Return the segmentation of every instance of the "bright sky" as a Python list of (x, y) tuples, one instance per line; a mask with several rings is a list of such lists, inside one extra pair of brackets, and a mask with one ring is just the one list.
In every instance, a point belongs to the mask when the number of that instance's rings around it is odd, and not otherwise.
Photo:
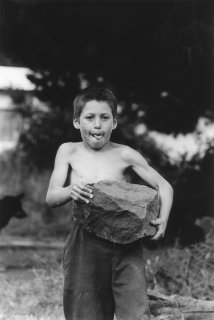
[(0, 89), (10, 89), (8, 88), (25, 90), (27, 91), (34, 90), (35, 88), (34, 84), (27, 78), (28, 73), (29, 74), (33, 72), (30, 69), (21, 67), (10, 67), (0, 66)]

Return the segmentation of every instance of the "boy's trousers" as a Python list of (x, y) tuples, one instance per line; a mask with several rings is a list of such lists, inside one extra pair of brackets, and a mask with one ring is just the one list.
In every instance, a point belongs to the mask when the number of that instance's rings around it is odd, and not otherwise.
[(124, 245), (111, 243), (111, 242), (97, 237), (84, 229), (82, 224), (74, 221), (71, 231), (66, 240), (63, 257), (64, 277), (63, 308), (66, 320), (113, 320), (115, 314), (118, 320), (146, 320), (150, 319), (150, 314), (148, 306), (148, 301), (146, 289), (146, 281), (141, 241), (139, 240), (132, 243)]

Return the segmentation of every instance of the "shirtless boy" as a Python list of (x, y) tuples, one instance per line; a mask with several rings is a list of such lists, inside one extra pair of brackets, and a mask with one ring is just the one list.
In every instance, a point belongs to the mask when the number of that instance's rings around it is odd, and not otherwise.
[[(156, 240), (164, 236), (170, 211), (172, 206), (173, 190), (169, 183), (149, 165), (140, 153), (127, 146), (110, 141), (111, 132), (117, 127), (116, 113), (117, 101), (113, 93), (108, 88), (96, 88), (90, 87), (83, 90), (74, 100), (74, 110), (73, 123), (75, 128), (80, 130), (82, 141), (77, 143), (65, 143), (60, 146), (56, 156), (54, 170), (51, 177), (46, 200), (49, 206), (53, 207), (62, 205), (69, 201), (85, 202), (88, 204), (93, 196), (90, 185), (101, 180), (110, 180), (125, 181), (125, 169), (130, 168), (152, 187), (158, 190), (161, 204), (159, 218), (152, 222), (157, 228), (157, 233), (152, 239)], [(63, 259), (64, 277), (63, 307), (66, 320), (113, 320), (115, 314), (118, 320), (145, 320), (150, 318), (146, 289), (146, 282), (142, 250), (142, 241), (138, 240), (126, 245), (114, 244), (109, 241), (99, 238), (85, 230), (82, 224), (74, 220), (69, 234), (66, 240)], [(70, 183), (67, 187), (65, 184), (69, 170), (71, 168)]]

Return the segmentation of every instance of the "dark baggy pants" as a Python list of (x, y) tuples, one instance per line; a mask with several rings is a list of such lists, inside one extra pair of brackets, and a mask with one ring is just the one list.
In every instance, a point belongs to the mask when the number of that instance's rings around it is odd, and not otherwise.
[(68, 236), (65, 245), (63, 258), (64, 278), (63, 307), (66, 320), (113, 320), (115, 313), (118, 320), (146, 320), (150, 319), (150, 315), (146, 289), (146, 281), (142, 250), (142, 245), (140, 240), (124, 245), (118, 244), (114, 244), (109, 241), (97, 237), (84, 230), (83, 225), (74, 221), (71, 232)]

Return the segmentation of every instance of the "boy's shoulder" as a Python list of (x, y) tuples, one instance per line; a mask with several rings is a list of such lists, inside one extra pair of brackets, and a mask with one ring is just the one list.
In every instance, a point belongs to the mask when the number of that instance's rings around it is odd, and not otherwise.
[(115, 151), (120, 153), (121, 157), (128, 158), (134, 155), (136, 154), (134, 153), (138, 153), (137, 151), (127, 145), (115, 143), (113, 143), (113, 148)]
[(128, 150), (132, 149), (133, 151), (133, 149), (126, 145), (113, 142), (112, 145), (112, 150), (116, 150), (123, 153), (124, 152), (128, 152)]
[(126, 160), (128, 162), (133, 162), (141, 160), (146, 161), (146, 160), (141, 153), (136, 150), (132, 148), (127, 145), (119, 144), (114, 143), (114, 147), (116, 151), (117, 149), (122, 159)]
[(67, 142), (62, 144), (61, 144), (58, 149), (58, 152), (57, 153), (61, 155), (69, 155), (73, 153), (79, 149), (81, 143), (79, 142)]

